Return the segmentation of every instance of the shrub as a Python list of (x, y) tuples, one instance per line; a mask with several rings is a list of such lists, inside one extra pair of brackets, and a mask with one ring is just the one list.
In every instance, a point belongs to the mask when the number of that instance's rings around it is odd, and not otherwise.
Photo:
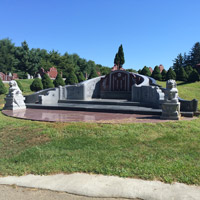
[(56, 78), (53, 82), (53, 84), (56, 86), (54, 87), (63, 86), (65, 85), (65, 83), (62, 78), (60, 74), (58, 74)]
[(200, 80), (199, 74), (195, 68), (190, 74), (188, 80), (190, 82), (195, 82)]
[(18, 86), (23, 93), (24, 89), (20, 81), (18, 80), (16, 80), (16, 81), (18, 85)]
[(164, 68), (161, 73), (162, 77), (162, 80), (165, 81), (166, 81), (166, 78), (167, 72)]
[(148, 67), (144, 66), (140, 73), (141, 74), (147, 76), (151, 77), (149, 76), (151, 76), (151, 72)]
[(0, 77), (0, 94), (4, 94), (8, 91), (7, 90), (4, 84), (1, 79)]
[(46, 74), (45, 73), (42, 77), (42, 79), (43, 89), (52, 88), (54, 88), (54, 85), (52, 81), (48, 75)]
[(176, 75), (175, 71), (171, 68), (169, 68), (169, 70), (167, 72), (166, 76), (166, 80), (167, 80), (171, 79), (176, 80)]
[(75, 71), (71, 71), (67, 76), (66, 81), (65, 79), (65, 84), (68, 85), (70, 85), (78, 83), (78, 81), (77, 77), (74, 72)]
[(160, 72), (160, 70), (158, 66), (155, 66), (155, 67), (152, 73), (151, 77), (155, 79), (160, 81), (161, 79), (162, 81), (162, 76)]
[(78, 72), (77, 74), (78, 82), (86, 81), (85, 80), (85, 78), (82, 72)]
[(88, 78), (88, 79), (92, 79), (93, 78), (98, 77), (98, 75), (95, 68), (93, 68), (92, 67), (91, 72)]
[(43, 89), (43, 87), (41, 79), (37, 78), (36, 77), (30, 86), (31, 91), (38, 91)]

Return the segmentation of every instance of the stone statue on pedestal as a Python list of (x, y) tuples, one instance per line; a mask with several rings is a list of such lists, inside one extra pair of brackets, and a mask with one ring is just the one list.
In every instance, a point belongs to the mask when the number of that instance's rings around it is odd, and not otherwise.
[(180, 102), (178, 100), (178, 89), (175, 87), (177, 86), (175, 80), (174, 80), (171, 79), (166, 82), (166, 88), (164, 92), (165, 93), (164, 102), (162, 105), (162, 113), (161, 117), (162, 119), (179, 120), (180, 118)]
[(9, 86), (10, 86), (9, 90), (9, 94), (6, 96), (5, 101), (6, 101), (5, 105), (3, 109), (12, 110), (26, 109), (26, 106), (24, 102), (25, 98), (26, 97), (23, 97), (22, 93), (19, 87), (18, 86), (16, 81), (13, 80), (9, 82)]

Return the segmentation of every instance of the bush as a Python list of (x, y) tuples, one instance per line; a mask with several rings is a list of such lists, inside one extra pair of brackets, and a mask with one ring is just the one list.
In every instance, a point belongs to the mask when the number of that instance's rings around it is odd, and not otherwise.
[(65, 79), (65, 84), (68, 85), (70, 85), (78, 83), (78, 81), (77, 77), (74, 72), (75, 71), (71, 71), (67, 76), (66, 81)]
[(144, 66), (140, 73), (141, 74), (147, 76), (151, 77), (149, 76), (151, 76), (151, 72), (148, 67)]
[(161, 73), (162, 77), (162, 81), (166, 81), (166, 78), (167, 72), (164, 68)]
[(78, 72), (77, 74), (78, 82), (86, 81), (85, 80), (85, 78), (82, 72)]
[(45, 73), (42, 77), (42, 79), (43, 89), (52, 88), (54, 88), (54, 85), (52, 81), (48, 75), (46, 74)]
[(60, 74), (58, 74), (56, 78), (53, 82), (53, 84), (56, 86), (54, 87), (63, 86), (65, 85), (65, 83), (62, 78)]
[(183, 81), (187, 81), (188, 79), (187, 73), (186, 72), (184, 68), (182, 67), (181, 67), (179, 72), (177, 76), (177, 80)]
[(169, 70), (167, 72), (166, 76), (166, 80), (167, 80), (171, 79), (176, 80), (176, 75), (175, 71), (171, 68), (169, 68)]
[(188, 80), (190, 82), (195, 82), (200, 80), (199, 74), (195, 68), (190, 74)]
[(23, 93), (24, 89), (20, 81), (18, 80), (16, 80), (16, 81), (18, 85), (18, 86)]
[(95, 68), (93, 68), (92, 67), (91, 72), (88, 78), (88, 79), (92, 79), (93, 78), (98, 77), (98, 75)]
[(1, 79), (0, 77), (0, 94), (4, 94), (8, 91), (7, 90), (4, 84)]
[(43, 87), (41, 79), (37, 78), (36, 77), (30, 86), (31, 91), (38, 91), (43, 89)]
[(155, 67), (152, 73), (151, 77), (155, 79), (156, 80), (162, 81), (160, 80), (162, 80), (162, 76), (160, 72), (160, 70), (158, 66), (155, 66)]

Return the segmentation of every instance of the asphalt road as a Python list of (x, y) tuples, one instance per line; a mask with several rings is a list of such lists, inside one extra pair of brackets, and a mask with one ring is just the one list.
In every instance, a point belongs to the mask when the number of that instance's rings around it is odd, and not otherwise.
[(0, 200), (127, 200), (129, 199), (115, 198), (97, 198), (87, 197), (69, 194), (64, 192), (56, 192), (47, 190), (43, 190), (30, 188), (19, 187), (15, 185), (10, 186), (4, 185), (0, 185)]

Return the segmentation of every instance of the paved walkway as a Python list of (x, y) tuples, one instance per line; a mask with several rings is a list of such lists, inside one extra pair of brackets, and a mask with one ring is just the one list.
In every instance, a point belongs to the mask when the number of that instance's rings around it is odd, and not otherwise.
[[(73, 111), (61, 110), (36, 109), (35, 109), (28, 109), (24, 110), (14, 110), (16, 111), (8, 110), (3, 110), (2, 113), (8, 116), (24, 119), (36, 120), (39, 121), (60, 122), (77, 122), (82, 121), (86, 122), (107, 123), (150, 123), (166, 122), (169, 120), (164, 120), (160, 119), (160, 116), (153, 115), (131, 114), (110, 113), (96, 112)], [(187, 118), (183, 117), (182, 120), (190, 120), (195, 118)]]
[[(32, 188), (46, 189), (54, 191), (65, 192), (69, 193), (84, 196), (109, 198), (107, 197), (118, 198), (125, 198), (149, 200), (200, 200), (200, 186), (190, 186), (185, 184), (177, 183), (171, 184), (167, 184), (157, 181), (148, 181), (136, 179), (127, 178), (123, 178), (112, 176), (95, 175), (79, 173), (75, 173), (67, 175), (61, 174), (45, 176), (34, 175), (30, 175), (18, 177), (13, 176), (0, 178), (0, 184), (6, 185), (14, 185)], [(0, 193), (2, 197), (3, 193)], [(17, 200), (16, 198), (13, 199)]]

